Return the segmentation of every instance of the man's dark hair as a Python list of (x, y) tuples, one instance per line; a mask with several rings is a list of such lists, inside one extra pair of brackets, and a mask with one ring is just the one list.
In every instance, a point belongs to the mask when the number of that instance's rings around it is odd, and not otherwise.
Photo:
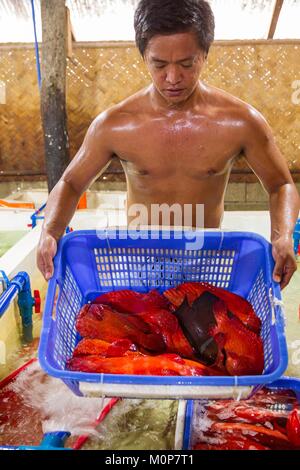
[(144, 56), (149, 41), (156, 35), (166, 35), (186, 32), (191, 31), (195, 33), (198, 43), (202, 50), (207, 54), (214, 39), (214, 31), (215, 27), (214, 16), (210, 6), (208, 2), (204, 0), (140, 0), (135, 13), (134, 24), (136, 35), (136, 44), (142, 56)]

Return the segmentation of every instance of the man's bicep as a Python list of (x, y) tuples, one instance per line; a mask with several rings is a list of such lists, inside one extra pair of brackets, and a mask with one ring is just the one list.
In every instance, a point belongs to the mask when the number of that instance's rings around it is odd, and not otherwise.
[(292, 182), (292, 178), (286, 161), (277, 145), (271, 128), (262, 116), (256, 111), (252, 109), (247, 126), (246, 136), (245, 140), (244, 151), (248, 164), (261, 181), (265, 188), (269, 193), (274, 191), (282, 185)]
[(103, 172), (110, 163), (113, 153), (109, 141), (109, 129), (102, 116), (98, 116), (91, 124), (86, 134), (83, 142), (80, 148), (66, 170), (62, 178), (65, 182), (70, 183), (76, 192), (81, 193), (86, 190), (95, 178), (102, 172)]

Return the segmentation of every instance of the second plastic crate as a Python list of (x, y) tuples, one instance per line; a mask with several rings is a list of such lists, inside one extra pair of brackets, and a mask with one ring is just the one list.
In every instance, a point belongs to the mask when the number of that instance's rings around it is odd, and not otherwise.
[[(196, 438), (197, 432), (194, 430), (197, 429), (197, 422), (196, 413), (197, 401), (190, 400), (186, 402), (185, 413), (185, 417), (184, 428), (182, 433), (183, 435), (182, 450), (192, 450), (196, 442)], [(273, 390), (290, 390), (294, 393), (300, 405), (300, 379), (287, 377), (283, 377), (283, 378), (267, 386), (268, 389)]]

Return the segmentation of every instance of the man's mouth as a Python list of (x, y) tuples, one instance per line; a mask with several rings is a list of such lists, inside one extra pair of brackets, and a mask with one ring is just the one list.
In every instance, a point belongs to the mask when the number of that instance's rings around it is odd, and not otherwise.
[(166, 93), (170, 96), (178, 96), (182, 94), (184, 90), (185, 89), (166, 89)]

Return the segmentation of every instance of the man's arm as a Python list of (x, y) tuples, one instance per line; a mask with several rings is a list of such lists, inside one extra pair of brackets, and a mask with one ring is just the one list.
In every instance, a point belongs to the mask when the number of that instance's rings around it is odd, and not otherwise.
[(270, 201), (271, 233), (271, 240), (273, 247), (273, 256), (276, 264), (273, 275), (275, 281), (280, 282), (281, 288), (286, 287), (297, 268), (293, 248), (293, 233), (298, 216), (300, 207), (299, 195), (294, 183), (287, 164), (279, 149), (276, 144), (270, 127), (262, 116), (256, 110), (249, 106), (246, 112), (245, 138), (244, 152), (249, 165), (258, 177), (269, 195)]
[(88, 130), (82, 145), (78, 152), (67, 168), (59, 181), (49, 195), (45, 212), (45, 218), (39, 243), (37, 255), (37, 264), (47, 281), (53, 274), (53, 257), (55, 256), (57, 248), (57, 242), (63, 234), (73, 215), (77, 207), (79, 199), (84, 192), (101, 171), (104, 171), (110, 162), (113, 153), (110, 147), (110, 131), (107, 121), (107, 113), (103, 113), (93, 121)]

